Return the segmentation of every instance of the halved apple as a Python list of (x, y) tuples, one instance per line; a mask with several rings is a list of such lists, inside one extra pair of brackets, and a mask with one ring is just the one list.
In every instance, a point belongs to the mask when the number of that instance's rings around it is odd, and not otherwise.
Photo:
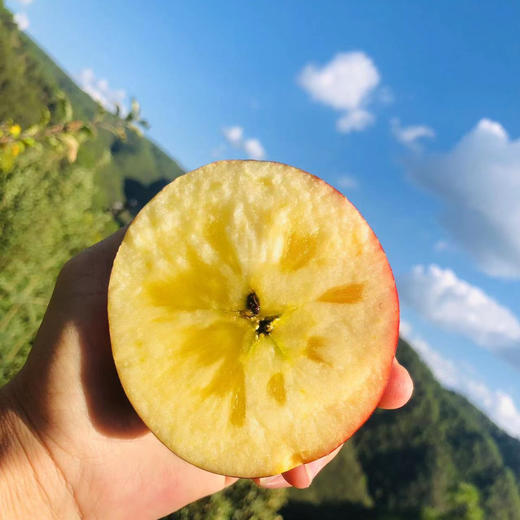
[(297, 169), (280, 163), (252, 161), (220, 161), (181, 176), (166, 187), (144, 207), (129, 228), (117, 254), (110, 279), (108, 309), (113, 354), (120, 380), (132, 405), (151, 431), (176, 454), (196, 466), (217, 473), (242, 477), (274, 475), (327, 454), (355, 432), (373, 412), (387, 383), (398, 337), (398, 301), (393, 275), (376, 236), (352, 204), (323, 180)]

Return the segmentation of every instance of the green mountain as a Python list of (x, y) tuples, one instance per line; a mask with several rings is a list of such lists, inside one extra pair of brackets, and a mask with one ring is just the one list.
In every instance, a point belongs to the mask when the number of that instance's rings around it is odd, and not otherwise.
[[(467, 519), (520, 520), (520, 442), (504, 433), (464, 398), (441, 387), (428, 369), (409, 345), (401, 340), (398, 351), (399, 360), (410, 370), (416, 385), (413, 400), (400, 411), (378, 411), (344, 448), (341, 453), (317, 478), (309, 490), (289, 490), (281, 513), (286, 520), (314, 518), (458, 520)], [(25, 127), (37, 121), (45, 107), (57, 108), (60, 92), (64, 92), (72, 104), (75, 117), (88, 120), (96, 113), (96, 104), (27, 36), (20, 33), (0, 0), (0, 121), (10, 119)], [(181, 168), (151, 141), (133, 134), (125, 141), (107, 132), (100, 132), (94, 140), (81, 147), (77, 165), (94, 172), (97, 185), (102, 188), (105, 208), (124, 201), (133, 214), (167, 182), (183, 172)], [(171, 518), (232, 519), (278, 519), (276, 511), (284, 502), (283, 492), (268, 493), (245, 481), (223, 493), (196, 503), (176, 514)], [(20, 302), (28, 279), (44, 272), (37, 267), (48, 257), (57, 257), (38, 298), (28, 296), (27, 315), (34, 317), (19, 320), (19, 329), (30, 336), (42, 315), (55, 274), (66, 255), (85, 245), (64, 243), (88, 227), (86, 221), (71, 222), (70, 231), (64, 230), (58, 215), (55, 219), (55, 240), (37, 257), (30, 251), (33, 264), (12, 260), (9, 265), (20, 272), (20, 283), (13, 301)], [(32, 229), (31, 199), (21, 199), (27, 207), (27, 224), (6, 228), (13, 238)], [(2, 337), (7, 347), (12, 346), (7, 328), (0, 337), (0, 361), (6, 360), (16, 368), (12, 359), (2, 355)], [(3, 250), (22, 255), (18, 243), (27, 245), (27, 239), (15, 241), (13, 246)], [(71, 219), (76, 207), (76, 202), (63, 211), (63, 221)], [(52, 204), (40, 202), (38, 208), (50, 217), (53, 212)], [(62, 201), (80, 189), (63, 187)], [(61, 182), (60, 172), (54, 172), (48, 182)], [(0, 310), (0, 316), (11, 311), (7, 302)], [(46, 225), (32, 234), (51, 232)], [(82, 183), (81, 168), (77, 172), (77, 187)], [(88, 210), (90, 203), (85, 190), (84, 205)], [(35, 313), (32, 306), (38, 301), (40, 306)], [(20, 271), (27, 264), (27, 277)], [(5, 281), (12, 283), (13, 272)], [(39, 219), (47, 224), (46, 216)]]
[[(72, 105), (75, 118), (90, 121), (97, 111), (97, 104), (71, 80), (53, 61), (50, 57), (25, 34), (18, 31), (11, 14), (0, 1), (0, 121), (10, 119), (24, 127), (37, 122), (45, 108), (55, 106), (59, 97), (59, 92), (65, 93)], [(95, 167), (98, 181), (105, 196), (105, 205), (110, 206), (117, 201), (123, 202), (127, 199), (128, 181), (130, 181), (133, 198), (139, 201), (149, 194), (151, 189), (161, 186), (183, 173), (181, 167), (150, 140), (130, 132), (126, 141), (108, 132), (102, 131), (90, 142), (81, 148), (77, 163), (81, 166)], [(130, 209), (133, 213), (138, 206), (134, 203)], [(140, 187), (143, 193), (136, 193)]]

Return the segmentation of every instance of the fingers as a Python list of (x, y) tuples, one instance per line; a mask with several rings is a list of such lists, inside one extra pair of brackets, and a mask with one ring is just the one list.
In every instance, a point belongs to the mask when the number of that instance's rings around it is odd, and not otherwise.
[(261, 478), (253, 479), (254, 482), (260, 487), (268, 489), (274, 489), (287, 488), (292, 486), (284, 479), (283, 475), (274, 475), (276, 476)]
[(86, 249), (71, 260), (71, 264), (79, 264), (78, 268), (88, 268), (92, 269), (93, 266), (107, 267), (111, 268), (114, 259), (128, 227), (129, 226), (125, 226), (103, 240)]
[(378, 406), (381, 408), (390, 409), (394, 409), (402, 407), (408, 402), (412, 395), (413, 391), (413, 382), (407, 370), (394, 358), (389, 380)]
[(101, 252), (110, 258), (114, 258), (126, 232), (128, 228), (129, 224), (126, 225), (109, 236), (96, 244), (95, 244), (89, 249), (94, 250), (94, 249), (101, 253)]
[(342, 445), (341, 445), (327, 455), (309, 463), (297, 467), (282, 474), (284, 478), (291, 486), (298, 488), (306, 488), (311, 484), (315, 476), (338, 454), (341, 449)]
[(126, 226), (111, 235), (105, 239), (86, 249), (68, 261), (61, 271), (57, 281), (58, 290), (65, 299), (69, 299), (72, 293), (79, 295), (98, 293), (106, 293), (109, 278), (115, 256), (126, 231)]
[(342, 446), (341, 445), (327, 455), (321, 458), (306, 464), (301, 465), (286, 472), (281, 475), (257, 479), (254, 479), (255, 483), (261, 487), (270, 489), (291, 487), (302, 488), (308, 487), (312, 482), (314, 478), (339, 452)]

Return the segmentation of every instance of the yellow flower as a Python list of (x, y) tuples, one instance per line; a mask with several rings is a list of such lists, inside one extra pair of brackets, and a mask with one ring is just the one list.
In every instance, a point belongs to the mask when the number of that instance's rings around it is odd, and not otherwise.
[(10, 134), (15, 138), (19, 136), (21, 132), (21, 128), (20, 125), (16, 124), (13, 124), (9, 129)]

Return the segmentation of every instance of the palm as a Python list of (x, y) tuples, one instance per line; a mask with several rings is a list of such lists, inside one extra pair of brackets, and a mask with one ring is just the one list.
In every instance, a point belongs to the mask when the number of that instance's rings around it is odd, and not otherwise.
[[(79, 255), (68, 264), (61, 274), (29, 360), (15, 382), (27, 413), (50, 453), (72, 488), (80, 509), (85, 517), (104, 518), (107, 510), (114, 512), (109, 518), (157, 518), (198, 498), (217, 491), (235, 480), (198, 469), (175, 456), (152, 435), (131, 407), (120, 385), (111, 354), (106, 311), (106, 294), (111, 265), (123, 233), (119, 232)], [(411, 392), (411, 383), (405, 370), (397, 365), (383, 401), (386, 407), (397, 407), (407, 401)], [(288, 482), (299, 487), (309, 483), (306, 471), (301, 467), (290, 471), (272, 485), (281, 486)], [(323, 466), (333, 455), (319, 462)]]

